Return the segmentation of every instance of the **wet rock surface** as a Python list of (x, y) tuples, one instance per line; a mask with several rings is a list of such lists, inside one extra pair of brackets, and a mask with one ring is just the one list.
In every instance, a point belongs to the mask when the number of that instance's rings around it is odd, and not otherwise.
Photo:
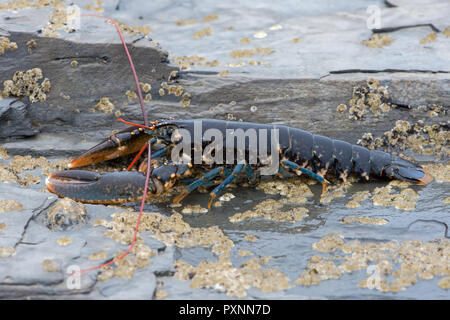
[(32, 125), (32, 122), (27, 109), (27, 105), (20, 101), (15, 99), (5, 99), (0, 100), (0, 120), (2, 124), (0, 128), (0, 138), (19, 137), (32, 136), (36, 135), (40, 131)]
[[(63, 166), (61, 160), (80, 154), (123, 125), (114, 120), (120, 116), (132, 121), (143, 121), (127, 59), (113, 26), (98, 18), (82, 16), (79, 25), (60, 23), (69, 2), (55, 1), (54, 6), (33, 8), (10, 1), (0, 1), (0, 36), (8, 39), (0, 59), (0, 144), (0, 298), (135, 299), (223, 299), (236, 298), (303, 299), (316, 298), (447, 299), (448, 290), (449, 243), (445, 231), (448, 224), (448, 108), (450, 104), (449, 3), (438, 1), (379, 1), (381, 24), (372, 30), (367, 25), (369, 0), (350, 4), (331, 1), (308, 1), (300, 6), (292, 0), (278, 4), (241, 1), (235, 5), (206, 1), (197, 4), (142, 0), (97, 2), (74, 1), (83, 13), (103, 14), (120, 21), (144, 91), (150, 119), (172, 116), (183, 119), (199, 117), (285, 124), (353, 143), (362, 142), (378, 148), (375, 139), (382, 136), (389, 149), (426, 162), (436, 181), (426, 186), (406, 185), (374, 180), (333, 187), (321, 197), (321, 186), (307, 179), (267, 182), (255, 188), (228, 188), (229, 194), (206, 212), (207, 194), (195, 193), (185, 199), (182, 207), (171, 207), (170, 202), (148, 202), (135, 249), (127, 257), (109, 267), (87, 272), (76, 289), (68, 289), (68, 267), (91, 268), (124, 254), (131, 242), (137, 217), (138, 203), (125, 206), (81, 205), (58, 199), (44, 188), (47, 174)], [(354, 88), (371, 86), (370, 77), (378, 81), (360, 102)], [(427, 140), (411, 140), (408, 136), (425, 132)]]

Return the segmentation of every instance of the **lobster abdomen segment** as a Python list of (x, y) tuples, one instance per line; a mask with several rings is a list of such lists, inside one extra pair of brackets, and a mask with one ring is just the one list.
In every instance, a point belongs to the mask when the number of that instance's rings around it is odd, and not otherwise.
[(418, 183), (427, 183), (432, 181), (432, 177), (424, 171), (422, 167), (385, 152), (374, 150), (369, 150), (363, 147), (338, 140), (319, 135), (315, 135), (302, 130), (289, 128), (290, 138), (292, 142), (292, 146), (289, 151), (285, 155), (288, 159), (301, 165), (310, 164), (314, 171), (327, 170), (334, 166), (336, 176), (345, 179), (351, 172), (355, 172), (358, 176), (363, 178), (368, 179), (371, 174), (378, 176), (386, 176)]

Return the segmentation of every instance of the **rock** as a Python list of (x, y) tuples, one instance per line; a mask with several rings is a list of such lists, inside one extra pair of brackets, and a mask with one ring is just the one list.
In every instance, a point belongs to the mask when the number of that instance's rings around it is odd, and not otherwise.
[(64, 198), (59, 200), (50, 207), (45, 213), (40, 215), (46, 220), (46, 226), (51, 230), (66, 230), (76, 228), (83, 224), (86, 224), (89, 218), (85, 206), (81, 203), (76, 202), (68, 198)]
[(169, 246), (171, 247), (167, 247), (155, 257), (152, 257), (151, 262), (149, 268), (156, 276), (161, 277), (168, 276), (172, 276), (175, 272), (174, 261), (175, 263), (174, 254), (174, 250), (173, 246)]
[[(324, 0), (320, 6), (314, 1), (306, 1), (301, 8), (284, 3), (241, 1), (238, 6), (211, 1), (190, 4), (189, 11), (184, 4), (120, 0), (100, 5), (103, 13), (125, 23), (129, 32), (136, 24), (146, 33), (145, 25), (151, 26), (151, 34), (127, 32), (125, 37), (143, 88), (151, 88), (152, 100), (147, 105), (150, 119), (173, 117), (187, 119), (204, 117), (284, 124), (355, 143), (368, 130), (375, 137), (392, 128), (398, 119), (413, 123), (428, 113), (406, 107), (437, 104), (446, 107), (450, 101), (449, 38), (442, 32), (448, 25), (448, 4), (438, 0), (422, 1), (392, 0), (377, 3), (381, 10), (381, 27), (373, 29), (367, 27), (367, 8), (374, 1), (364, 0), (355, 3)], [(10, 155), (14, 154), (65, 158), (79, 154), (124, 125), (114, 120), (119, 115), (131, 121), (142, 122), (142, 114), (134, 94), (136, 90), (126, 57), (114, 27), (102, 19), (82, 16), (80, 26), (67, 32), (54, 21), (54, 7), (0, 10), (0, 35), (18, 44), (18, 50), (3, 52), (0, 68), (0, 87), (3, 97), (0, 104), (0, 142)], [(195, 246), (181, 249), (175, 244), (171, 246), (153, 238), (149, 232), (140, 232), (139, 236), (156, 254), (129, 279), (114, 277), (103, 283), (98, 269), (87, 273), (78, 289), (68, 289), (66, 282), (70, 265), (81, 269), (97, 267), (128, 249), (128, 245), (106, 237), (112, 214), (128, 209), (120, 206), (86, 205), (74, 218), (62, 214), (49, 208), (63, 202), (45, 190), (44, 179), (39, 167), (31, 173), (40, 177), (41, 183), (24, 188), (16, 183), (0, 183), (0, 200), (13, 200), (21, 203), (24, 209), (0, 212), (0, 298), (33, 298), (48, 299), (56, 296), (66, 299), (154, 299), (156, 288), (167, 292), (169, 299), (229, 299), (218, 284), (215, 288), (193, 289), (191, 280), (181, 281), (176, 276), (175, 260), (193, 264), (224, 259), (213, 252), (216, 248)], [(368, 183), (354, 183), (343, 197), (319, 206), (320, 185), (311, 185), (314, 198), (303, 205), (309, 209), (308, 218), (293, 224), (249, 220), (236, 225), (229, 223), (229, 216), (248, 209), (268, 198), (261, 190), (239, 189), (234, 200), (202, 216), (185, 216), (182, 221), (196, 228), (213, 227), (222, 230), (234, 244), (229, 256), (234, 268), (247, 262), (248, 257), (238, 256), (239, 250), (251, 251), (255, 257), (274, 256), (265, 268), (279, 268), (291, 280), (292, 288), (269, 293), (253, 288), (247, 290), (247, 298), (267, 299), (342, 298), (384, 299), (389, 298), (414, 299), (425, 296), (431, 299), (445, 299), (447, 292), (437, 285), (438, 281), (426, 281), (395, 294), (358, 288), (356, 284), (366, 277), (368, 269), (357, 270), (343, 278), (308, 287), (293, 284), (307, 267), (309, 259), (316, 254), (311, 245), (330, 232), (340, 233), (349, 241), (391, 243), (414, 240), (431, 241), (442, 237), (448, 216), (443, 200), (448, 194), (448, 185), (436, 182), (426, 186), (414, 186), (419, 196), (416, 207), (409, 212), (376, 206), (368, 198), (360, 205), (366, 216), (390, 221), (382, 226), (341, 223), (342, 218), (358, 213), (345, 205), (353, 192), (385, 186), (386, 181), (374, 181)], [(391, 102), (402, 106), (379, 116), (369, 114), (362, 120), (350, 121), (347, 113), (336, 113), (336, 106), (349, 103), (354, 88), (372, 77), (388, 88)], [(32, 102), (29, 97), (5, 97), (3, 82), (14, 77), (15, 71), (39, 68), (51, 84), (44, 101)], [(379, 48), (361, 44), (376, 35), (390, 37), (393, 41)], [(169, 217), (174, 211), (164, 203), (150, 205), (151, 210)], [(183, 201), (192, 205), (205, 204), (205, 195), (193, 193)], [(74, 4), (88, 13), (93, 0), (77, 0)], [(419, 226), (412, 223), (426, 216), (443, 223), (422, 222)], [(247, 234), (255, 235), (255, 242), (244, 241)], [(21, 140), (16, 132), (27, 132), (28, 137)], [(428, 120), (432, 122), (446, 121), (439, 116)], [(170, 244), (170, 230), (162, 230)], [(6, 128), (5, 121), (11, 121), (15, 128)], [(0, 159), (1, 164), (7, 166), (9, 159)]]
[(20, 101), (21, 100), (5, 98), (0, 100), (0, 138), (18, 137), (31, 136), (35, 135), (39, 133), (39, 129), (33, 126), (32, 122), (27, 109), (27, 105)]
[(156, 277), (146, 269), (136, 271), (134, 277), (134, 281), (129, 281), (128, 279), (116, 278), (111, 279), (106, 282), (100, 282), (96, 286), (103, 296), (109, 299), (118, 299), (125, 300), (132, 299), (149, 300), (153, 298), (156, 287)]
[[(122, 103), (130, 103), (124, 93), (128, 90), (136, 90), (127, 58), (115, 29), (103, 19), (88, 17), (82, 17), (82, 28), (71, 33), (61, 30), (58, 38), (46, 37), (42, 32), (51, 16), (52, 9), (40, 8), (15, 11), (0, 11), (0, 23), (10, 40), (17, 43), (18, 49), (12, 52), (4, 52), (0, 69), (0, 80), (11, 79), (16, 71), (40, 67), (44, 77), (50, 79), (51, 87), (44, 102), (31, 103), (28, 110), (31, 118), (45, 132), (66, 131), (60, 126), (83, 127), (83, 132), (88, 128), (110, 127), (115, 120), (114, 114), (104, 114), (99, 111), (89, 112), (103, 97), (107, 97), (112, 101), (117, 101), (115, 111), (122, 109)], [(129, 47), (141, 82), (150, 84), (154, 88), (150, 93), (155, 97), (161, 81), (168, 78), (170, 73), (176, 68), (167, 64), (167, 52), (164, 51), (149, 38), (142, 35), (132, 35), (124, 34)], [(36, 44), (30, 53), (26, 43), (33, 39)], [(77, 61), (78, 65), (73, 68), (72, 61)], [(23, 102), (29, 102), (27, 97), (22, 97)]]
[[(442, 31), (447, 19), (447, 4), (434, 1), (422, 2), (393, 1), (391, 6), (381, 7), (382, 25), (376, 32), (391, 35), (393, 43), (382, 48), (369, 48), (361, 44), (373, 34), (366, 24), (368, 3), (363, 2), (357, 5), (309, 6), (300, 13), (287, 6), (255, 7), (252, 1), (243, 1), (239, 6), (195, 5), (190, 11), (178, 6), (161, 7), (160, 3), (148, 3), (141, 0), (103, 5), (104, 13), (130, 25), (151, 25), (151, 37), (156, 39), (170, 55), (145, 34), (125, 34), (141, 81), (151, 84), (152, 104), (148, 111), (151, 119), (172, 117), (181, 118), (203, 117), (225, 119), (230, 114), (237, 119), (256, 122), (285, 124), (355, 143), (367, 126), (367, 122), (353, 123), (350, 133), (348, 122), (335, 117), (335, 107), (342, 103), (348, 103), (353, 87), (370, 77), (375, 77), (388, 87), (393, 101), (403, 105), (438, 104), (444, 105), (449, 101), (448, 39), (439, 33), (436, 41), (424, 46), (419, 41), (436, 28)], [(81, 27), (70, 33), (58, 29), (58, 37), (47, 37), (37, 31), (47, 28), (46, 20), (52, 17), (52, 7), (11, 11), (0, 11), (0, 18), (5, 34), (18, 44), (19, 49), (1, 56), (5, 62), (0, 69), (0, 79), (10, 79), (15, 71), (39, 67), (52, 84), (46, 101), (30, 103), (29, 116), (43, 133), (66, 132), (68, 126), (74, 139), (92, 138), (95, 142), (113, 129), (122, 129), (123, 125), (115, 121), (117, 111), (128, 120), (142, 122), (142, 115), (137, 100), (128, 101), (127, 90), (135, 91), (133, 79), (119, 39), (113, 27), (100, 19), (92, 17), (81, 17)], [(190, 105), (184, 109), (180, 105), (182, 98), (169, 93), (162, 96), (158, 93), (183, 57), (197, 56), (206, 59), (200, 63), (196, 60), (169, 85), (180, 85), (190, 96)], [(102, 113), (94, 107), (103, 98), (108, 98), (116, 108), (110, 113)], [(194, 33), (207, 27), (211, 28), (213, 34), (197, 39), (193, 38)], [(230, 53), (265, 47), (271, 50), (249, 51), (241, 59)], [(261, 29), (268, 35), (258, 40), (252, 36)], [(202, 21), (212, 12), (217, 12), (218, 19)], [(30, 54), (26, 43), (34, 39), (35, 45)], [(175, 23), (175, 21), (195, 20), (194, 24)], [(38, 152), (46, 155), (52, 152), (44, 148)], [(241, 38), (248, 38), (251, 43), (240, 43)], [(253, 105), (257, 106), (257, 112), (248, 112)], [(221, 76), (220, 71), (228, 71), (228, 76)], [(297, 43), (290, 42), (294, 38), (303, 39)], [(89, 2), (79, 1), (80, 8)], [(65, 148), (66, 155), (74, 152)], [(402, 117), (409, 117), (405, 112)]]

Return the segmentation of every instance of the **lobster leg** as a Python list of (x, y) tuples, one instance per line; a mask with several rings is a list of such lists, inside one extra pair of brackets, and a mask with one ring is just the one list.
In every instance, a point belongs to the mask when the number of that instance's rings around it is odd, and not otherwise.
[[(155, 151), (154, 153), (152, 150), (151, 158), (152, 160), (156, 160), (159, 159), (167, 153), (168, 149), (164, 147), (160, 149)], [(138, 171), (142, 172), (146, 172), (147, 170), (147, 161), (143, 161), (138, 167)], [(136, 162), (140, 155), (136, 156), (132, 163), (131, 163), (127, 169), (127, 170), (131, 170), (135, 162)], [(148, 159), (146, 158), (145, 158), (146, 160)]]
[(254, 172), (249, 164), (247, 164), (244, 166), (244, 170), (249, 180), (250, 184), (254, 184), (256, 179)]
[(244, 164), (240, 163), (234, 167), (233, 171), (230, 175), (229, 174), (225, 180), (210, 193), (210, 199), (208, 203), (208, 208), (210, 208), (212, 203), (218, 194), (229, 184), (234, 180), (237, 178), (244, 166)]
[(322, 192), (325, 192), (326, 184), (330, 182), (320, 175), (313, 172), (305, 168), (304, 168), (293, 162), (288, 160), (282, 160), (282, 164), (289, 169), (298, 170), (306, 174), (315, 179), (321, 183), (322, 183), (322, 188), (323, 186)]
[(220, 167), (212, 170), (207, 173), (202, 177), (196, 180), (187, 186), (181, 194), (174, 198), (173, 202), (178, 203), (191, 192), (203, 185), (209, 185), (211, 181), (210, 180), (214, 178), (219, 174), (223, 174), (227, 175), (226, 168), (220, 168)]

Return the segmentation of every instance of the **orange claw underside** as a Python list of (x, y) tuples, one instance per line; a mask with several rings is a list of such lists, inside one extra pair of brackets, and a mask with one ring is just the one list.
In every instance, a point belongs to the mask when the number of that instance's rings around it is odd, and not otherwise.
[(114, 159), (134, 153), (138, 153), (148, 140), (148, 136), (144, 135), (133, 140), (118, 146), (114, 147), (111, 146), (111, 141), (107, 140), (95, 146), (68, 164), (68, 168), (72, 168), (71, 169), (85, 166), (109, 160)]

